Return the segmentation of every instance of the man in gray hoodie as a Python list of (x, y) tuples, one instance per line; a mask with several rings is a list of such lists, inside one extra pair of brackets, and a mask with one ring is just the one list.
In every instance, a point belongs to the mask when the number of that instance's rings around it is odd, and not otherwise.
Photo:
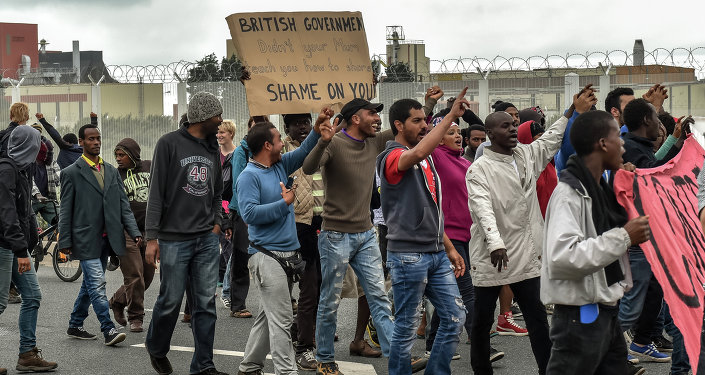
[[(546, 374), (627, 374), (624, 360), (627, 350), (618, 319), (618, 302), (632, 282), (627, 251), (629, 247), (647, 241), (650, 235), (648, 217), (640, 217), (627, 221), (627, 213), (618, 203), (612, 189), (603, 178), (603, 171), (622, 169), (623, 140), (619, 137), (619, 127), (610, 114), (602, 111), (589, 111), (578, 116), (572, 126), (570, 140), (576, 152), (568, 161), (547, 208), (541, 274), (541, 301), (546, 304), (555, 304), (550, 335), (553, 344)], [(629, 374), (644, 372), (630, 364)]]
[(213, 362), (213, 345), (216, 317), (215, 294), (218, 275), (219, 249), (219, 235), (221, 231), (222, 189), (223, 184), (218, 144), (215, 136), (222, 121), (222, 107), (215, 95), (205, 92), (199, 92), (192, 96), (188, 106), (188, 121), (180, 129), (162, 136), (156, 144), (152, 161), (149, 196), (146, 215), (146, 260), (153, 268), (160, 261), (161, 280), (159, 295), (155, 304), (146, 340), (146, 346), (153, 368), (160, 374), (170, 374), (173, 370), (167, 356), (186, 286), (189, 281), (192, 298), (192, 330), (196, 349), (190, 367), (190, 374), (220, 375)]
[[(37, 243), (36, 222), (31, 206), (30, 194), (31, 188), (31, 169), (40, 149), (40, 134), (28, 126), (18, 126), (10, 133), (7, 145), (7, 157), (0, 158), (0, 230), (3, 234), (0, 238), (0, 315), (6, 309), (10, 282), (14, 282), (23, 299), (18, 321), (20, 336), (19, 357), (16, 369), (20, 371), (48, 371), (56, 368), (58, 364), (43, 360), (36, 345), (36, 328), (38, 311), (41, 299), (41, 294), (35, 271), (28, 251)], [(0, 369), (0, 374), (7, 374), (6, 369)]]

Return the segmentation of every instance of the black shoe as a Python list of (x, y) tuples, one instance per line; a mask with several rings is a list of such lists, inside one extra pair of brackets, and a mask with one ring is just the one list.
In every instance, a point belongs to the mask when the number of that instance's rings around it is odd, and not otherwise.
[(119, 333), (115, 328), (111, 328), (108, 332), (104, 333), (105, 341), (105, 345), (108, 346), (113, 346), (125, 340), (127, 334), (123, 333)]
[(641, 375), (645, 373), (647, 371), (643, 367), (627, 362), (627, 374), (630, 375)]
[(82, 327), (69, 327), (67, 331), (67, 335), (73, 338), (84, 340), (92, 340), (96, 339), (96, 335), (89, 333)]
[(505, 355), (506, 354), (502, 351), (500, 351), (492, 347), (490, 347), (490, 358), (489, 356), (490, 362), (494, 362), (499, 360), (503, 358)]
[(113, 271), (117, 270), (120, 266), (120, 261), (118, 257), (116, 256), (109, 256), (107, 267), (108, 272), (109, 271)]
[(673, 352), (673, 345), (671, 341), (667, 339), (662, 335), (656, 337), (652, 340), (654, 345), (659, 352)]
[(207, 369), (198, 373), (197, 375), (229, 375), (229, 374), (222, 372), (219, 371), (214, 368), (210, 368), (208, 369)]
[(170, 362), (167, 357), (159, 358), (153, 356), (148, 352), (150, 359), (151, 364), (154, 370), (160, 375), (168, 375), (174, 371)]

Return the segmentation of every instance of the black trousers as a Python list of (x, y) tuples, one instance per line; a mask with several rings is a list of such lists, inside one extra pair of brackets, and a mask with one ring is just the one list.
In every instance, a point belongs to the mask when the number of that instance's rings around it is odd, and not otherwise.
[(591, 374), (602, 375), (622, 375), (627, 373), (625, 358), (627, 354), (626, 343), (618, 319), (618, 306), (599, 306), (599, 315), (593, 323), (587, 324), (581, 324), (579, 306), (555, 305), (550, 332), (550, 337), (553, 344), (546, 374), (551, 375), (587, 375)]
[(306, 263), (304, 274), (299, 283), (300, 290), (296, 320), (298, 332), (296, 351), (299, 354), (315, 348), (314, 341), (316, 319), (320, 294), (321, 280), (321, 273), (320, 256), (318, 248), (318, 238), (317, 231), (321, 229), (322, 219), (320, 216), (314, 216), (311, 225), (300, 223), (296, 223), (297, 233), (301, 249), (301, 254)]
[[(509, 285), (513, 292), (515, 300), (518, 304), (523, 314), (528, 332), (532, 349), (540, 374), (545, 374), (551, 351), (551, 342), (549, 336), (549, 329), (545, 307), (540, 299), (540, 278), (536, 277), (515, 283)], [(493, 374), (490, 358), (490, 340), (489, 333), (494, 322), (497, 299), (502, 286), (482, 287), (475, 286), (475, 298), (471, 340), (471, 365), (475, 375)]]
[(231, 285), (230, 289), (231, 311), (236, 312), (246, 308), (246, 299), (248, 294), (250, 282), (248, 263), (250, 256), (248, 253), (249, 242), (247, 229), (247, 225), (237, 213), (232, 211), (232, 228), (233, 234), (231, 239), (232, 245), (232, 253), (230, 257), (231, 267)]

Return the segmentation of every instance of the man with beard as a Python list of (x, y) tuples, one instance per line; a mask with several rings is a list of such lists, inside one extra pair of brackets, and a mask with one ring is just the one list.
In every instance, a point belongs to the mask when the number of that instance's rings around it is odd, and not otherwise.
[(83, 125), (79, 130), (79, 141), (83, 149), (83, 156), (61, 172), (61, 202), (59, 220), (59, 250), (79, 260), (83, 275), (83, 281), (72, 312), (67, 333), (70, 337), (86, 340), (95, 339), (95, 335), (89, 333), (83, 329), (83, 324), (88, 314), (88, 309), (91, 304), (100, 322), (106, 345), (114, 345), (126, 339), (125, 333), (118, 332), (110, 317), (110, 310), (105, 288), (105, 273), (108, 257), (111, 250), (119, 256), (125, 254), (126, 248), (125, 230), (139, 247), (142, 243), (142, 235), (137, 226), (118, 172), (111, 164), (104, 163), (100, 155), (102, 141), (100, 132), (95, 124)]
[(330, 140), (335, 133), (329, 121), (334, 112), (327, 107), (320, 112), (313, 130), (309, 132), (300, 147), (293, 151), (282, 154), (284, 146), (281, 135), (270, 122), (261, 122), (254, 125), (248, 133), (248, 144), (252, 153), (250, 161), (236, 182), (238, 194), (238, 206), (241, 210), (243, 220), (247, 223), (250, 243), (248, 251), (252, 255), (247, 265), (260, 296), (261, 310), (255, 318), (247, 343), (243, 360), (239, 367), (238, 375), (256, 375), (262, 372), (267, 354), (271, 352), (276, 374), (297, 374), (295, 359), (290, 332), (293, 319), (290, 291), (292, 280), (277, 259), (296, 257), (301, 260), (293, 203), (295, 199), (296, 183), (286, 187), (288, 176), (300, 168), (305, 158), (319, 139)]
[(462, 116), (468, 103), (464, 98), (466, 87), (456, 99), (448, 115), (429, 133), (421, 103), (411, 99), (403, 99), (394, 103), (390, 109), (390, 124), (396, 139), (387, 143), (387, 149), (377, 157), (377, 168), (381, 181), (381, 195), (382, 208), (388, 229), (387, 238), (388, 262), (396, 306), (394, 331), (389, 358), (389, 371), (391, 375), (412, 374), (410, 353), (415, 337), (415, 325), (419, 317), (418, 307), (424, 292), (436, 308), (440, 323), (427, 365), (426, 373), (441, 374), (450, 374), (450, 362), (455, 352), (466, 315), (466, 311), (455, 278), (465, 273), (465, 264), (444, 231), (441, 186), (431, 155), (455, 119)]
[(485, 126), (477, 124), (473, 124), (468, 128), (466, 129), (465, 136), (464, 140), (467, 145), (466, 149), (464, 153), (463, 157), (472, 163), (474, 162), (476, 153), (479, 146), (486, 141), (486, 137)]
[(145, 342), (152, 366), (160, 374), (170, 374), (173, 370), (167, 356), (170, 349), (170, 343), (187, 283), (190, 287), (192, 300), (192, 331), (196, 349), (193, 355), (190, 368), (190, 374), (223, 375), (215, 367), (213, 360), (213, 346), (216, 318), (215, 294), (218, 275), (219, 249), (219, 236), (222, 219), (222, 180), (220, 158), (216, 135), (219, 126), (222, 122), (222, 105), (212, 93), (200, 92), (193, 95), (188, 105), (188, 121), (178, 129), (161, 137), (155, 147), (150, 179), (150, 186), (145, 225), (147, 244), (145, 259), (153, 268), (160, 261), (160, 289)]
[(383, 354), (389, 357), (390, 350), (389, 343), (393, 330), (391, 304), (384, 288), (384, 277), (380, 250), (372, 224), (368, 204), (371, 200), (376, 156), (384, 149), (385, 142), (394, 139), (391, 129), (377, 136), (376, 125), (381, 123), (379, 113), (384, 105), (357, 98), (344, 105), (341, 111), (346, 127), (330, 140), (320, 139), (303, 164), (303, 173), (312, 174), (321, 169), (325, 197), (322, 227), (318, 240), (318, 246), (321, 258), (322, 283), (316, 322), (317, 375), (341, 375), (334, 358), (334, 337), (336, 330), (336, 319), (343, 279), (349, 264), (356, 273), (366, 295)]
[(497, 112), (489, 115), (485, 123), (491, 146), (485, 149), (484, 156), (472, 165), (468, 171), (466, 177), (472, 221), (470, 248), (471, 275), (475, 289), (475, 301), (471, 340), (471, 364), (475, 374), (492, 374), (489, 333), (492, 326), (497, 297), (503, 285), (509, 285), (519, 306), (524, 314), (532, 348), (540, 374), (545, 373), (551, 349), (546, 311), (539, 295), (539, 282), (543, 232), (543, 221), (536, 192), (536, 180), (559, 149), (567, 121), (574, 109), (587, 111), (596, 101), (593, 91), (586, 87), (580, 94), (576, 94), (568, 114), (557, 121), (538, 139), (529, 145), (517, 145), (517, 123), (509, 113)]

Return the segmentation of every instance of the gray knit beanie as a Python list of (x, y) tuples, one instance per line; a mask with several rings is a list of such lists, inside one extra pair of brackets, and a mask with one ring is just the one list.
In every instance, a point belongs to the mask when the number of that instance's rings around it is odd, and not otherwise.
[(198, 92), (192, 96), (188, 106), (188, 113), (187, 111), (188, 122), (191, 124), (199, 123), (218, 115), (222, 114), (223, 110), (222, 106), (216, 96), (208, 92)]

